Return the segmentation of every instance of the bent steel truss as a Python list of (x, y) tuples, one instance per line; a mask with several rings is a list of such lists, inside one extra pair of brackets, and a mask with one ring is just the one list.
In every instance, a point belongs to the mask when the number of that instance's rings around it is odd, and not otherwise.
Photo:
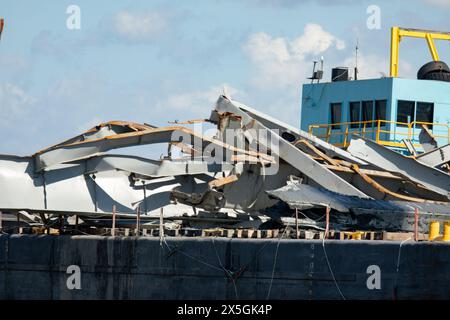
[[(145, 222), (161, 218), (199, 223), (244, 223), (258, 225), (270, 218), (267, 211), (281, 202), (302, 203), (301, 210), (315, 210), (319, 198), (321, 203), (327, 203), (346, 219), (357, 211), (359, 215), (377, 215), (378, 222), (401, 229), (409, 228), (409, 215), (396, 215), (397, 218), (381, 219), (379, 215), (388, 215), (387, 211), (379, 208), (396, 208), (403, 212), (419, 208), (425, 215), (430, 210), (444, 218), (449, 216), (450, 175), (433, 167), (442, 166), (448, 159), (446, 147), (412, 158), (407, 158), (361, 137), (352, 141), (348, 151), (337, 148), (313, 136), (236, 101), (220, 96), (208, 121), (217, 124), (218, 137), (210, 138), (182, 126), (157, 127), (133, 122), (113, 121), (103, 123), (79, 135), (26, 157), (0, 155), (0, 211), (14, 213), (31, 221), (48, 226), (55, 216), (80, 216), (88, 223), (102, 223), (114, 214), (124, 219), (133, 219), (137, 212)], [(115, 149), (160, 143), (167, 144), (168, 154), (160, 160), (124, 154), (107, 153)], [(283, 189), (294, 176), (298, 180), (297, 193)], [(171, 147), (179, 148), (184, 155), (180, 158), (172, 157)], [(355, 209), (354, 205), (359, 203), (365, 206)], [(288, 215), (292, 213), (283, 211), (279, 215)], [(199, 122), (195, 120), (184, 122), (188, 124)]]

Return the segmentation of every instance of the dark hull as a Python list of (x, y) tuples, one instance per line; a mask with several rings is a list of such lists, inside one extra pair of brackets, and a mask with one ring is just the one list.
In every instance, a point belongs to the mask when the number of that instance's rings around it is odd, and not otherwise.
[[(0, 299), (267, 299), (342, 299), (339, 289), (346, 299), (450, 299), (450, 243), (403, 242), (399, 256), (400, 242), (388, 241), (367, 241), (331, 240), (325, 241), (326, 253), (335, 281), (328, 265), (321, 240), (233, 239), (221, 238), (166, 238), (166, 243), (161, 244), (158, 238), (140, 238), (126, 237), (120, 238), (89, 236), (59, 236), (1, 235), (0, 240)], [(81, 272), (81, 289), (68, 290), (66, 282), (69, 276), (66, 272), (68, 265), (79, 265)], [(370, 276), (366, 269), (371, 265), (377, 265), (380, 269), (381, 289), (368, 289), (367, 280)]]

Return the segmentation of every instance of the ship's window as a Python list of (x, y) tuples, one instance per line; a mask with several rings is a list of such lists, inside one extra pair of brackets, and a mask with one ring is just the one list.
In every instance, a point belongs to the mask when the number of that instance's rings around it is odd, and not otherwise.
[[(373, 119), (373, 101), (363, 101), (362, 104), (362, 121), (372, 121)], [(372, 123), (367, 123), (366, 126), (370, 126), (371, 124)]]
[[(376, 101), (375, 102), (375, 120), (386, 120), (386, 115), (387, 101), (385, 100), (378, 100)], [(386, 125), (386, 123), (385, 122), (381, 122), (380, 125), (382, 127)]]
[[(332, 124), (339, 123), (341, 122), (342, 110), (342, 103), (333, 103), (329, 106), (331, 106), (331, 122)], [(339, 129), (340, 127), (340, 125), (334, 125), (333, 124), (332, 129)]]
[[(361, 113), (360, 102), (350, 102), (350, 122), (359, 122), (360, 120)], [(352, 128), (359, 128), (360, 124), (361, 123), (353, 123), (349, 126)]]
[[(409, 101), (399, 100), (398, 102), (397, 115), (397, 122), (405, 123), (409, 123), (413, 121), (414, 119), (414, 112), (415, 102), (413, 101)], [(397, 126), (408, 126), (405, 124), (397, 124)]]
[(432, 129), (432, 125), (427, 123), (433, 123), (434, 103), (417, 102), (416, 117), (416, 122), (419, 122), (419, 123), (420, 124), (416, 124), (416, 127), (421, 127), (422, 123), (420, 123), (421, 122), (426, 122), (428, 127), (428, 128)]

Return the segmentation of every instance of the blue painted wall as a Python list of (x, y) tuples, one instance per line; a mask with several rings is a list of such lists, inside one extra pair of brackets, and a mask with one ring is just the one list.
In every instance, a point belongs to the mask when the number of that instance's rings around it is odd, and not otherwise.
[[(407, 100), (419, 102), (430, 102), (434, 103), (434, 113), (433, 122), (448, 124), (450, 123), (450, 83), (434, 81), (394, 78), (382, 78), (378, 79), (308, 84), (303, 85), (302, 101), (301, 106), (301, 130), (308, 131), (310, 124), (322, 124), (331, 123), (330, 103), (342, 103), (342, 117), (341, 122), (350, 122), (350, 110), (349, 106), (350, 102), (358, 101), (377, 100), (387, 100), (386, 114), (387, 120), (397, 121), (397, 104), (398, 100)], [(448, 129), (445, 127), (434, 126), (433, 133), (448, 136)], [(389, 136), (390, 139), (399, 141), (407, 136), (398, 134)], [(394, 130), (398, 133), (408, 131), (401, 127), (396, 128), (388, 126), (387, 130)], [(447, 144), (447, 138), (438, 140), (440, 144)], [(342, 142), (334, 140), (329, 142)]]

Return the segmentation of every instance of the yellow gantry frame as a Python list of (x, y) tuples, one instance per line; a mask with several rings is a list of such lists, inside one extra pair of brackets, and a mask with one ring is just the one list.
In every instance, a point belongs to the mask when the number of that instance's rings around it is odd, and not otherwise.
[(443, 32), (426, 30), (412, 29), (406, 29), (398, 27), (393, 27), (391, 30), (391, 49), (390, 72), (390, 77), (398, 77), (399, 51), (399, 45), (402, 37), (406, 37), (421, 38), (426, 39), (431, 54), (434, 61), (439, 61), (439, 57), (433, 40), (450, 40), (450, 32)]

